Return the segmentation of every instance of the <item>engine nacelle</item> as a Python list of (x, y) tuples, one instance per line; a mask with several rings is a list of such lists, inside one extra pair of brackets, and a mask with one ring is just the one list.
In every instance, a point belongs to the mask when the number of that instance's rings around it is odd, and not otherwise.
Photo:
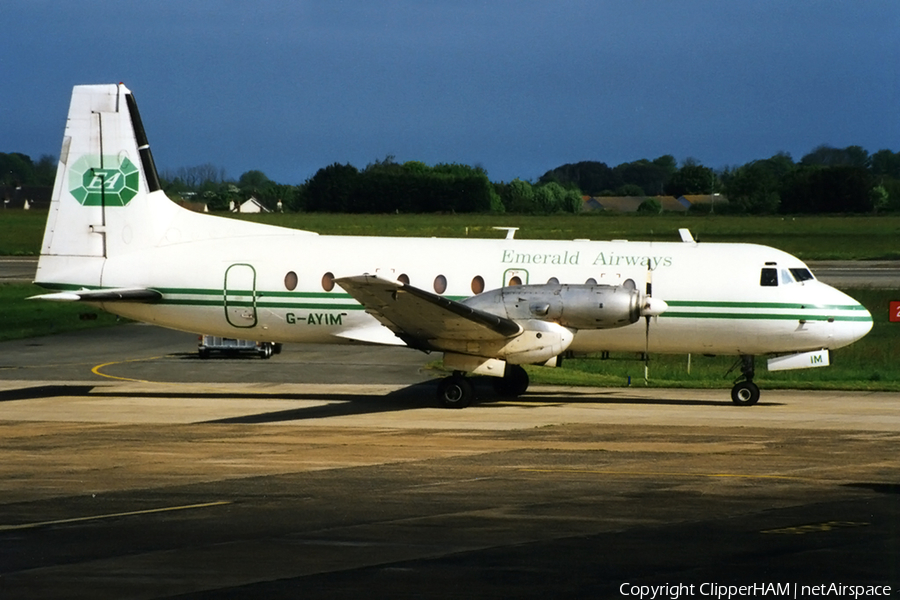
[[(446, 352), (477, 357), (501, 359), (511, 364), (543, 364), (566, 351), (574, 339), (574, 330), (562, 326), (556, 323), (532, 319), (521, 321), (522, 331), (517, 335), (504, 340), (477, 341), (445, 339), (433, 340), (433, 344)], [(461, 370), (470, 370), (468, 365)], [(456, 364), (462, 364), (457, 358)]]
[(462, 303), (486, 312), (518, 321), (530, 319), (552, 322), (575, 329), (601, 329), (621, 327), (637, 322), (641, 315), (641, 294), (636, 290), (620, 286), (598, 285), (541, 284), (537, 285), (511, 286), (489, 291), (467, 299)]
[(511, 364), (542, 364), (560, 355), (567, 349), (574, 339), (574, 331), (555, 323), (538, 320), (532, 320), (522, 324), (525, 330), (518, 336), (512, 339), (501, 351), (501, 357)]

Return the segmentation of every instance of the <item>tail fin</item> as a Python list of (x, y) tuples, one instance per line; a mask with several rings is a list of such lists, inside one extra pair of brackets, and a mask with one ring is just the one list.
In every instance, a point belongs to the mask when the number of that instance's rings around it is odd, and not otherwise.
[(154, 192), (163, 198), (156, 170), (134, 97), (123, 84), (76, 86), (73, 91), (46, 228), (44, 235), (36, 282), (47, 287), (100, 286), (104, 260), (115, 253), (124, 253), (146, 245), (154, 234), (152, 223), (179, 207), (170, 202), (153, 202)]
[(182, 208), (168, 199), (162, 190), (134, 97), (123, 84), (111, 85), (76, 86), (73, 92), (35, 283), (49, 289), (66, 291), (103, 288), (131, 291), (148, 285), (137, 272), (125, 282), (121, 281), (122, 266), (118, 268), (119, 277), (114, 276), (110, 263), (128, 264), (133, 253), (184, 243), (191, 240), (230, 239), (241, 236), (269, 236), (279, 231), (286, 235), (315, 234), (254, 223), (197, 214)]

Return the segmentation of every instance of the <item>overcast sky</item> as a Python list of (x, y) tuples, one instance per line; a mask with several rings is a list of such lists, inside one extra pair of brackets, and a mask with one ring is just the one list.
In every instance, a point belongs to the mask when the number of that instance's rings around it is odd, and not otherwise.
[(338, 161), (360, 167), (391, 154), (399, 161), (456, 162), (483, 166), (493, 181), (535, 180), (548, 170), (568, 162), (597, 159), (610, 165), (668, 154), (719, 169), (787, 151), (797, 160), (820, 144), (900, 151), (900, 3), (896, 0), (681, 0), (429, 1), (333, 0), (235, 1), (3, 0), (0, 10), (0, 151), (58, 155), (73, 84), (125, 82), (136, 96), (159, 170), (212, 163), (234, 178), (254, 168), (281, 183), (300, 184), (322, 167)]

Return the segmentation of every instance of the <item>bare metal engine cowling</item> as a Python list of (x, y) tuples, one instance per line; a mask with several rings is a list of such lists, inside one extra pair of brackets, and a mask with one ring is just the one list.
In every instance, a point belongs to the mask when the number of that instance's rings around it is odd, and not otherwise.
[(595, 285), (543, 284), (514, 286), (492, 290), (464, 300), (463, 304), (486, 312), (518, 321), (532, 319), (552, 322), (574, 329), (603, 329), (621, 327), (637, 322), (641, 315), (641, 297), (637, 290), (619, 286)]

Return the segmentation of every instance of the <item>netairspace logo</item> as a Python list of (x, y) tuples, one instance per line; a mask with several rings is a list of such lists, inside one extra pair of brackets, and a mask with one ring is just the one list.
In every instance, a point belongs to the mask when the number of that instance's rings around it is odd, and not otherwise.
[(140, 176), (137, 167), (125, 156), (104, 156), (84, 155), (77, 159), (70, 168), (69, 179), (69, 190), (73, 197), (83, 206), (124, 206), (138, 194)]
[(840, 583), (805, 585), (794, 583), (764, 583), (748, 585), (725, 585), (714, 583), (688, 584), (640, 585), (625, 582), (619, 586), (619, 594), (624, 597), (633, 597), (642, 600), (677, 600), (690, 597), (713, 598), (720, 600), (728, 600), (742, 598), (780, 598), (805, 599), (834, 597), (839, 598), (883, 598), (892, 596), (892, 587), (885, 585), (847, 585)]

